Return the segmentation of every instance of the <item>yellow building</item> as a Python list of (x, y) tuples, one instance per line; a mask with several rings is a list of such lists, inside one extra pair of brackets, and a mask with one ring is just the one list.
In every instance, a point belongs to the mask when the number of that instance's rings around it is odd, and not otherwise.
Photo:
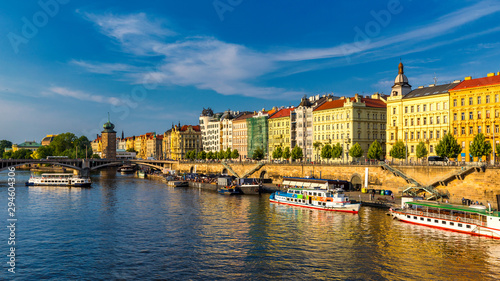
[(57, 134), (53, 135), (48, 135), (44, 138), (43, 139), (41, 143), (42, 146), (48, 146), (53, 140), (57, 135)]
[[(500, 142), (497, 140), (500, 136), (499, 132), (500, 118), (500, 103), (499, 99), (500, 93), (500, 72), (495, 75), (495, 73), (488, 74), (487, 77), (472, 79), (468, 77), (454, 88), (450, 92), (452, 124), (452, 131), (462, 148), (461, 156), (459, 154), (459, 161), (475, 161), (470, 154), (470, 144), (478, 133), (484, 133), (486, 140), (491, 144)], [(489, 155), (481, 160), (486, 160), (493, 159), (493, 155)]]
[(175, 125), (171, 132), (170, 149), (171, 156), (173, 160), (178, 160), (185, 159), (185, 154), (189, 151), (195, 150), (197, 153), (202, 151), (202, 134), (199, 126), (185, 125), (181, 127)]
[[(366, 157), (368, 149), (373, 141), (378, 140), (383, 148), (385, 147), (386, 106), (386, 104), (383, 96), (377, 93), (369, 97), (361, 97), (357, 94), (351, 98), (343, 97), (337, 100), (329, 99), (318, 107), (313, 112), (313, 142), (319, 142), (323, 145), (329, 143), (332, 145), (339, 143), (343, 148), (344, 155), (338, 161), (347, 161), (351, 159), (348, 153), (349, 149), (356, 143), (360, 143)], [(320, 151), (314, 151), (313, 157), (314, 161), (321, 160)]]
[(283, 151), (287, 147), (291, 148), (290, 133), (291, 133), (290, 126), (290, 116), (291, 112), (296, 108), (290, 107), (281, 109), (270, 117), (269, 116), (268, 123), (268, 128), (269, 132), (268, 135), (269, 139), (268, 143), (269, 153), (269, 157), (272, 158), (272, 153), (277, 147), (281, 147)]
[(91, 144), (92, 150), (94, 154), (98, 154), (102, 153), (102, 140), (101, 136), (97, 135), (97, 138), (91, 142)]
[(416, 148), (420, 142), (425, 142), (429, 156), (436, 155), (435, 149), (440, 140), (450, 131), (450, 113), (449, 90), (457, 86), (460, 81), (455, 81), (452, 83), (437, 85), (432, 84), (427, 87), (421, 86), (403, 96), (395, 95), (388, 98), (387, 105), (388, 118), (387, 121), (387, 158), (391, 159), (389, 153), (395, 143), (400, 140), (404, 141), (408, 148), (408, 161), (414, 162), (418, 160), (416, 154)]

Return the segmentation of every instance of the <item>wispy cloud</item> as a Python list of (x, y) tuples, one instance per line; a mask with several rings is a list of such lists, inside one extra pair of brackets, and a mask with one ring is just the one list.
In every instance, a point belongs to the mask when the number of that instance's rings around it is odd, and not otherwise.
[(121, 99), (114, 97), (108, 97), (100, 95), (91, 94), (81, 91), (73, 90), (62, 87), (52, 87), (47, 90), (42, 94), (49, 95), (57, 95), (67, 97), (69, 97), (80, 100), (115, 105), (119, 105), (123, 103)]
[[(86, 14), (86, 18), (95, 23), (103, 34), (118, 42), (125, 53), (141, 56), (154, 56), (158, 58), (155, 69), (150, 69), (122, 64), (94, 63), (82, 61), (71, 62), (95, 73), (108, 74), (122, 72), (135, 83), (143, 83), (147, 81), (167, 85), (193, 86), (199, 89), (211, 90), (224, 95), (238, 95), (261, 98), (296, 98), (304, 93), (299, 90), (290, 90), (282, 88), (261, 86), (259, 82), (264, 78), (273, 75), (290, 75), (319, 68), (341, 65), (345, 56), (374, 60), (384, 59), (395, 55), (408, 54), (442, 46), (454, 41), (444, 38), (438, 41), (438, 37), (451, 34), (459, 28), (486, 16), (499, 12), (500, 6), (491, 1), (483, 1), (444, 15), (433, 22), (390, 36), (373, 38), (361, 47), (354, 43), (342, 44), (328, 48), (292, 49), (282, 52), (259, 52), (242, 45), (225, 42), (209, 36), (182, 36), (166, 26), (164, 22), (151, 17), (143, 13), (128, 15), (107, 15)], [(454, 40), (461, 40), (499, 31), (494, 29), (468, 35)]]

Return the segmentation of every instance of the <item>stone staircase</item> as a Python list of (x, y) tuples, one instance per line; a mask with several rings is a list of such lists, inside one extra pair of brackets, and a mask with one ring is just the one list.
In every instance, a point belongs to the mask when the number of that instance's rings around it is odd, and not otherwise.
[(222, 162), (222, 165), (227, 169), (229, 173), (238, 178), (240, 178), (238, 174), (225, 162)]
[(259, 163), (250, 170), (243, 175), (242, 178), (246, 178), (254, 173), (260, 169), (266, 164), (264, 163)]
[(471, 165), (466, 165), (468, 166), (461, 167), (447, 175), (439, 177), (433, 180), (430, 185), (431, 186), (435, 187), (440, 186), (445, 186), (450, 182), (454, 180), (463, 180), (465, 176), (475, 171), (479, 172), (480, 171), (484, 169), (483, 166)]

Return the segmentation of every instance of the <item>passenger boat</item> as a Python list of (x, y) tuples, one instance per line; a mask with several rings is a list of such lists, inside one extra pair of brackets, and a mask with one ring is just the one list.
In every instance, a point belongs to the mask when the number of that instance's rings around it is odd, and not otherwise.
[(500, 216), (498, 211), (493, 211), (489, 202), (488, 207), (479, 205), (466, 206), (424, 201), (413, 201), (413, 198), (409, 199), (404, 197), (402, 199), (402, 208), (390, 209), (391, 214), (393, 218), (405, 222), (458, 232), (481, 236), (496, 238), (500, 239)]
[(243, 194), (243, 193), (239, 187), (235, 186), (225, 186), (217, 189), (217, 190), (219, 194), (228, 195), (238, 195)]
[(144, 171), (140, 170), (137, 171), (137, 176), (140, 178), (146, 178), (147, 176), (147, 175)]
[(351, 203), (348, 197), (346, 197), (343, 190), (338, 188), (333, 190), (317, 188), (289, 188), (287, 192), (277, 191), (270, 196), (270, 202), (301, 207), (330, 211), (335, 211), (353, 213), (358, 214), (361, 204), (359, 203)]
[(26, 186), (66, 186), (83, 187), (87, 187), (91, 186), (91, 182), (90, 178), (85, 178), (74, 175), (70, 173), (45, 173), (40, 176), (36, 177), (32, 176), (26, 183)]
[(135, 170), (134, 167), (133, 167), (129, 165), (125, 165), (121, 167), (117, 170), (119, 170), (121, 174), (129, 174), (134, 173)]

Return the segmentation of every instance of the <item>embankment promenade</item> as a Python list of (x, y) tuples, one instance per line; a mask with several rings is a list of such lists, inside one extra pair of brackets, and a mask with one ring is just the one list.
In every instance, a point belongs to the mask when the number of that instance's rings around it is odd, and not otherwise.
[[(368, 167), (368, 182), (369, 188), (390, 190), (394, 193), (400, 195), (409, 184), (406, 180), (392, 172), (377, 165), (327, 165), (297, 164), (280, 164), (268, 163), (248, 177), (258, 177), (271, 178), (275, 184), (281, 183), (283, 177), (302, 177), (309, 176), (350, 181), (354, 185), (364, 185), (365, 172)], [(497, 203), (496, 195), (500, 193), (500, 167), (487, 167), (483, 169), (477, 169), (459, 177), (452, 177), (436, 189), (448, 194), (450, 202), (460, 203), (463, 197), (484, 203)], [(429, 185), (455, 174), (466, 167), (456, 166), (393, 166), (406, 175), (416, 180), (423, 185)], [(174, 164), (172, 168), (182, 173), (186, 172), (209, 173), (228, 173), (227, 168), (221, 163), (190, 162)], [(236, 163), (227, 163), (231, 169), (240, 176), (256, 167), (256, 163)]]

